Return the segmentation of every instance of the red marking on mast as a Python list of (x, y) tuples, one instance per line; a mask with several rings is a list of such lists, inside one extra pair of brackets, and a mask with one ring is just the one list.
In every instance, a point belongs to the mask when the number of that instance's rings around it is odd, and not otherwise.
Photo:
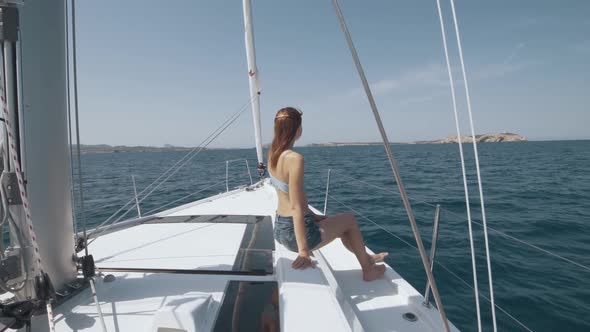
[(253, 77), (255, 74), (256, 73), (252, 70), (248, 70), (250, 71), (248, 73), (250, 77)]

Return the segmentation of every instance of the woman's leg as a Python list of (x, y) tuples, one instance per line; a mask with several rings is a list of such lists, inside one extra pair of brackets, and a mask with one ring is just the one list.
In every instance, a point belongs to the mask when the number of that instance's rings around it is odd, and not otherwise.
[[(351, 240), (349, 237), (349, 233), (345, 232), (340, 238), (340, 239), (343, 244), (350, 252), (354, 253), (354, 250), (352, 249)], [(373, 262), (382, 262), (387, 255), (388, 257), (388, 252), (383, 252), (377, 254), (369, 255)], [(356, 222), (356, 218), (351, 214), (346, 214), (342, 215), (336, 215), (332, 217), (338, 217), (337, 221), (338, 220), (344, 220), (348, 218), (350, 218), (354, 219), (356, 225), (358, 228), (358, 222)]]
[[(354, 253), (353, 249), (352, 248), (351, 241), (349, 238), (348, 233), (345, 233), (340, 239), (343, 244), (350, 252)], [(380, 252), (382, 253), (372, 254), (374, 255), (369, 255), (373, 262), (382, 262), (387, 255), (388, 257), (388, 252)]]
[(362, 268), (364, 279), (368, 281), (376, 279), (382, 276), (386, 268), (381, 265), (375, 265), (371, 256), (366, 252), (364, 242), (356, 220), (352, 214), (339, 214), (320, 221), (320, 227), (322, 238), (322, 242), (313, 249), (318, 249), (337, 238), (345, 238), (347, 248), (354, 253)]

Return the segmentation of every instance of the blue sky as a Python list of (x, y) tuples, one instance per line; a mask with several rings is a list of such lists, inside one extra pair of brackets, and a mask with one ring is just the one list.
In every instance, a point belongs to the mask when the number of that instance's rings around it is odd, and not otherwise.
[[(241, 1), (204, 1), (106, 0), (77, 2), (79, 83), (82, 143), (89, 144), (161, 145), (166, 144), (190, 146), (197, 144), (249, 99)], [(458, 0), (456, 5), (469, 81), (477, 133), (507, 131), (519, 133), (533, 139), (589, 139), (590, 133), (590, 1), (509, 0), (483, 1)], [(329, 0), (301, 0), (297, 1), (253, 0), (254, 25), (261, 87), (262, 142), (271, 141), (274, 112), (282, 106), (296, 106), (304, 111), (304, 132), (301, 144), (334, 141), (377, 141), (379, 136), (344, 39)], [(341, 5), (381, 113), (391, 141), (408, 141), (439, 138), (455, 133), (450, 97), (435, 1), (364, 1), (342, 0)], [(252, 147), (254, 143), (251, 114), (247, 112), (211, 146), (220, 147)], [(448, 1), (442, 1), (456, 79), (460, 75)], [(467, 119), (464, 102), (460, 102), (462, 118)], [(462, 121), (463, 132), (467, 133), (466, 121)]]

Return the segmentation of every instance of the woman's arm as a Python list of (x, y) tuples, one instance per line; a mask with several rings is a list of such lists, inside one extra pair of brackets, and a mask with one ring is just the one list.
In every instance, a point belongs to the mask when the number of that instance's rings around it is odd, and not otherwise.
[(291, 205), (294, 227), (295, 235), (299, 254), (296, 260), (293, 262), (292, 267), (297, 269), (300, 268), (304, 269), (309, 266), (316, 267), (310, 257), (310, 249), (307, 244), (304, 217), (307, 207), (304, 190), (304, 157), (294, 152), (291, 157), (293, 161), (290, 163), (289, 178), (289, 197)]

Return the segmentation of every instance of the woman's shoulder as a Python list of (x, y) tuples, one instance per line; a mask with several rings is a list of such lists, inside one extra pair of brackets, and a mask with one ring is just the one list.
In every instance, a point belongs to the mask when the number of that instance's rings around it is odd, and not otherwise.
[(285, 150), (282, 155), (283, 159), (288, 162), (291, 163), (296, 162), (294, 163), (303, 162), (304, 160), (304, 156), (299, 153), (292, 150)]

